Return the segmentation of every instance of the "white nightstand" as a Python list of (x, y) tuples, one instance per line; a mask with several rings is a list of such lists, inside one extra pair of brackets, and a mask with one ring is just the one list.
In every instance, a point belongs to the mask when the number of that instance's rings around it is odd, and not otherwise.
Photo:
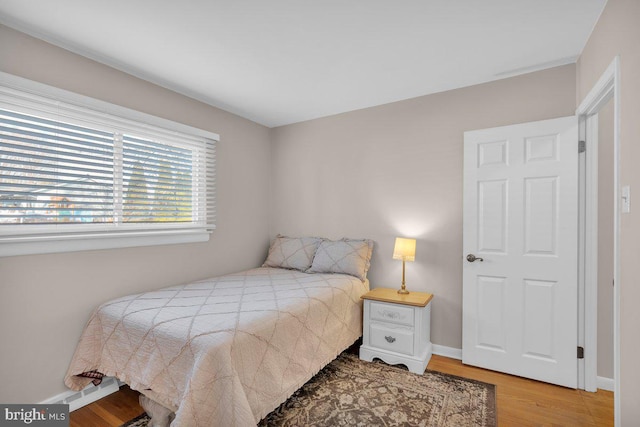
[(396, 289), (382, 288), (376, 288), (361, 297), (364, 301), (363, 338), (363, 343), (360, 348), (359, 356), (362, 360), (371, 361), (378, 358), (389, 364), (405, 364), (412, 373), (423, 374), (432, 355), (432, 345), (430, 341), (430, 317), (432, 294), (417, 292), (411, 292), (405, 295), (398, 294)]

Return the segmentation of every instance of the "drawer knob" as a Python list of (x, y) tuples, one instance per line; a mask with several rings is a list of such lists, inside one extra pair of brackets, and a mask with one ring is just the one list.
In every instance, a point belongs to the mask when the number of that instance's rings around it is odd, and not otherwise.
[(385, 336), (386, 341), (390, 343), (396, 342), (394, 341), (397, 339), (391, 336)]

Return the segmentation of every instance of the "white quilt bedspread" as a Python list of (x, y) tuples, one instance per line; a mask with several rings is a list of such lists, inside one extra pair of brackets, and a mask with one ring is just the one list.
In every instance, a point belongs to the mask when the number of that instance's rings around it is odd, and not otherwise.
[(260, 268), (117, 299), (101, 305), (91, 317), (82, 335), (64, 382), (74, 390), (80, 390), (92, 380), (75, 375), (94, 370), (117, 377), (139, 391), (150, 390), (154, 400), (177, 412), (172, 426), (252, 426), (274, 409), (362, 334), (362, 305), (360, 296), (369, 289), (360, 279), (342, 274), (310, 274), (275, 268)]

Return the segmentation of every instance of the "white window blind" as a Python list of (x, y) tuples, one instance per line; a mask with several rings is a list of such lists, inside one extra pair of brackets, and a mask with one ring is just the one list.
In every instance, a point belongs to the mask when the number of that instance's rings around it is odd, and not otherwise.
[[(209, 233), (215, 226), (215, 139), (186, 133), (112, 114), (5, 86), (0, 86), (0, 245), (49, 240), (126, 236), (130, 238), (165, 234)], [(136, 246), (130, 239), (126, 246)]]

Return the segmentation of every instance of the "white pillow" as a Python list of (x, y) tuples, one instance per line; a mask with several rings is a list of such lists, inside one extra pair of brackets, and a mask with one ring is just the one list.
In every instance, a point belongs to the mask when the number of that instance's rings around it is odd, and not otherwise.
[(271, 244), (267, 258), (262, 267), (272, 267), (301, 270), (299, 271), (306, 271), (311, 265), (318, 246), (322, 239), (314, 237), (308, 237), (294, 238), (278, 235)]
[(366, 279), (366, 275), (369, 269), (373, 246), (373, 241), (365, 239), (360, 240), (348, 239), (343, 239), (338, 241), (324, 240), (321, 242), (317, 250), (311, 268), (306, 272), (319, 273), (335, 273), (348, 274), (359, 278), (364, 282)]

